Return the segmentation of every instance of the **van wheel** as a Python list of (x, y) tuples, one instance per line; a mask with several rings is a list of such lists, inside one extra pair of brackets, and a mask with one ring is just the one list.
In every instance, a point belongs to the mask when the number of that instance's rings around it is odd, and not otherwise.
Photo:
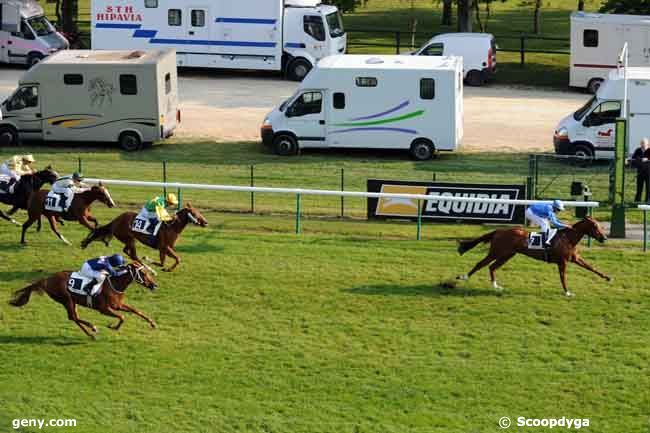
[(44, 57), (42, 54), (38, 53), (33, 53), (28, 56), (27, 61), (27, 66), (30, 68), (40, 62)]
[(433, 158), (434, 152), (434, 147), (432, 143), (427, 140), (422, 139), (414, 141), (411, 147), (410, 151), (412, 156), (415, 160), (422, 161), (429, 160)]
[(483, 84), (483, 80), (481, 72), (477, 70), (472, 70), (467, 74), (467, 78), (466, 80), (468, 84), (468, 85), (473, 86), (475, 87), (480, 86)]
[(17, 131), (13, 128), (9, 126), (0, 126), (0, 146), (14, 146), (18, 144), (19, 137)]
[(273, 142), (273, 148), (275, 153), (282, 156), (286, 156), (295, 155), (298, 150), (298, 145), (296, 139), (292, 136), (287, 134), (283, 134), (276, 137)]
[(584, 144), (579, 144), (575, 146), (574, 153), (576, 157), (575, 164), (579, 166), (588, 166), (592, 164), (595, 156), (594, 150), (591, 146)]
[(288, 78), (293, 81), (302, 81), (312, 68), (311, 63), (305, 59), (301, 58), (292, 60), (288, 67)]
[(595, 78), (590, 80), (587, 87), (587, 91), (592, 94), (596, 94), (603, 82), (603, 80), (599, 78)]
[(125, 132), (120, 135), (118, 142), (119, 146), (125, 151), (130, 152), (139, 150), (142, 146), (142, 142), (139, 136), (134, 132)]

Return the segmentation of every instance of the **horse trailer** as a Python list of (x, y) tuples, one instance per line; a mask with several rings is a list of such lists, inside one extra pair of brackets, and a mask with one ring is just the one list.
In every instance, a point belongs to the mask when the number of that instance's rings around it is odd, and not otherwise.
[(176, 64), (174, 50), (126, 51), (104, 51), (66, 50), (49, 57), (34, 66), (23, 75), (16, 90), (1, 106), (4, 118), (0, 123), (0, 136), (3, 140), (15, 143), (21, 140), (76, 142), (117, 142), (125, 150), (131, 151), (141, 148), (144, 143), (150, 143), (171, 136), (180, 121)]
[(174, 0), (92, 0), (91, 40), (93, 49), (147, 49), (165, 46), (176, 49), (178, 66), (236, 69), (283, 71), (288, 78), (301, 81), (317, 61), (329, 55), (344, 53), (346, 49), (347, 37), (343, 29), (341, 16), (336, 6), (322, 5), (320, 0), (236, 0), (181, 2)]

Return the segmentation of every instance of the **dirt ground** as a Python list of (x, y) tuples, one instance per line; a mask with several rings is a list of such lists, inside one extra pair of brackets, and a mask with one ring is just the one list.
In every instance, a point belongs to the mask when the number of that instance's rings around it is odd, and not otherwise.
[[(180, 73), (179, 84), (181, 100), (182, 124), (175, 136), (185, 139), (212, 140), (219, 142), (248, 141), (259, 141), (259, 127), (266, 114), (294, 92), (297, 83), (285, 81), (275, 75), (256, 72), (241, 73), (197, 70), (185, 70)], [(470, 151), (510, 152), (533, 151), (552, 151), (552, 135), (555, 127), (561, 118), (578, 108), (588, 99), (588, 95), (572, 91), (550, 91), (490, 85), (482, 88), (465, 87), (465, 109), (463, 150)], [(19, 68), (3, 67), (0, 71), (0, 98), (4, 98), (11, 94), (24, 70)]]

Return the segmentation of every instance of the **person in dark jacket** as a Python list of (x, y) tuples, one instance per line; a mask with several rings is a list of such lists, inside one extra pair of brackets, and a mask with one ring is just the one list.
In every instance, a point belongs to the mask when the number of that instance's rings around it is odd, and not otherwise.
[(641, 202), (641, 198), (644, 187), (645, 187), (645, 201), (650, 203), (650, 144), (648, 138), (643, 138), (640, 143), (640, 146), (634, 152), (630, 161), (632, 166), (637, 169), (636, 191), (635, 200), (637, 202)]

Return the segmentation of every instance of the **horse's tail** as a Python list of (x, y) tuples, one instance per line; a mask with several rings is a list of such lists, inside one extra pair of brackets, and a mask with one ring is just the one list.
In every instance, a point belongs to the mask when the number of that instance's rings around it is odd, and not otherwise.
[(463, 240), (459, 241), (457, 250), (460, 255), (462, 255), (473, 248), (482, 243), (490, 242), (497, 231), (492, 231), (478, 238), (471, 240)]
[(25, 305), (29, 302), (32, 292), (38, 292), (43, 290), (42, 284), (42, 280), (30, 285), (22, 289), (17, 290), (14, 294), (13, 299), (9, 301), (9, 304), (17, 307), (21, 307)]
[(94, 241), (101, 240), (108, 244), (113, 236), (113, 223), (116, 221), (112, 221), (112, 222), (106, 225), (100, 227), (92, 231), (81, 243), (82, 249), (85, 249), (90, 243)]

